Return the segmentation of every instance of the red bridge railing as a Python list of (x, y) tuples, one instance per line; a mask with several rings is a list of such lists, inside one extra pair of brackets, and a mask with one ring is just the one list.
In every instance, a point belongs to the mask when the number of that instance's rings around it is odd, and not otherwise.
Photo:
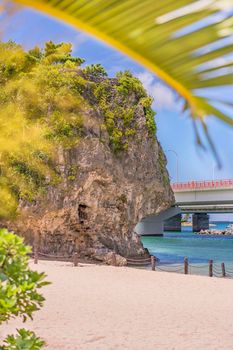
[(174, 191), (192, 190), (211, 189), (231, 188), (233, 188), (233, 179), (227, 179), (225, 180), (217, 180), (211, 181), (213, 180), (201, 181), (192, 181), (186, 182), (172, 183), (171, 186)]

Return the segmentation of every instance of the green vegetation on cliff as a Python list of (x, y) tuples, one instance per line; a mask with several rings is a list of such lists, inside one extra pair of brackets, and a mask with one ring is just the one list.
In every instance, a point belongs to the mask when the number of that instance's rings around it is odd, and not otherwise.
[[(6, 43), (0, 43), (0, 156), (0, 217), (7, 217), (15, 214), (19, 199), (31, 201), (38, 195), (44, 192), (49, 184), (56, 184), (59, 180), (59, 170), (52, 165), (56, 147), (71, 148), (78, 144), (79, 140), (85, 136), (85, 122), (90, 110), (97, 111), (103, 118), (102, 124), (109, 134), (109, 145), (114, 152), (123, 152), (128, 149), (129, 142), (137, 132), (137, 124), (135, 120), (138, 108), (143, 108), (144, 110), (149, 137), (154, 137), (156, 130), (154, 119), (154, 113), (151, 108), (152, 100), (147, 94), (140, 81), (127, 71), (118, 73), (115, 78), (110, 79), (102, 66), (98, 64), (80, 67), (84, 60), (78, 57), (72, 57), (71, 44), (67, 43), (55, 44), (51, 41), (46, 43), (44, 50), (36, 47), (26, 53), (21, 46), (11, 41)], [(73, 180), (78, 169), (71, 169), (67, 179)]]
[(149, 133), (149, 136), (154, 137), (156, 131), (156, 127), (154, 119), (155, 114), (151, 107), (153, 101), (151, 97), (148, 96), (141, 82), (128, 71), (123, 72), (119, 72), (116, 77), (114, 85), (112, 84), (110, 80), (105, 80), (100, 83), (95, 84), (94, 89), (94, 94), (97, 100), (99, 107), (105, 118), (105, 125), (110, 137), (110, 142), (114, 151), (127, 150), (129, 137), (135, 135), (137, 131), (134, 119), (138, 107), (141, 103), (144, 109)]

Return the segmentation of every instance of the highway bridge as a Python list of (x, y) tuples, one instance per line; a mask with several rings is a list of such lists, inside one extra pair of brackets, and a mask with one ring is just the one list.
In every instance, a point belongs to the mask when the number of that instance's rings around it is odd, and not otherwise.
[(205, 181), (196, 181), (176, 183), (170, 184), (174, 192), (176, 201), (176, 205), (180, 207), (182, 213), (198, 213), (202, 212), (207, 213), (233, 213), (233, 179), (227, 180)]
[(163, 235), (163, 231), (181, 231), (181, 219), (182, 213), (186, 213), (193, 214), (192, 221), (193, 231), (197, 232), (203, 229), (209, 229), (209, 213), (233, 213), (233, 179), (223, 180), (195, 181), (175, 183), (171, 184), (175, 196), (176, 202), (175, 206), (159, 214), (152, 215), (144, 219), (136, 226), (135, 231), (141, 235)]

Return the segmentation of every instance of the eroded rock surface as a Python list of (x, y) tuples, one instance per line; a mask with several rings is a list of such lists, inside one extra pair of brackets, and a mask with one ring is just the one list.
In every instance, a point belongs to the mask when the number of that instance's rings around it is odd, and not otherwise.
[[(134, 95), (128, 102), (137, 105), (134, 115), (133, 124), (136, 133), (128, 139), (127, 149), (116, 152), (112, 149), (107, 130), (103, 127), (104, 117), (99, 109), (88, 109), (84, 118), (84, 135), (76, 146), (71, 149), (59, 149), (57, 156), (57, 164), (62, 180), (60, 184), (55, 187), (49, 187), (46, 197), (36, 200), (34, 204), (22, 204), (22, 217), (17, 221), (17, 231), (23, 234), (30, 243), (37, 242), (40, 251), (44, 253), (69, 255), (77, 250), (81, 257), (90, 257), (105, 261), (110, 259), (112, 250), (122, 257), (142, 256), (146, 254), (138, 236), (134, 232), (135, 225), (144, 217), (161, 211), (171, 206), (175, 200), (169, 184), (164, 155), (159, 143), (149, 132), (144, 109)], [(124, 265), (124, 259), (118, 263)]]

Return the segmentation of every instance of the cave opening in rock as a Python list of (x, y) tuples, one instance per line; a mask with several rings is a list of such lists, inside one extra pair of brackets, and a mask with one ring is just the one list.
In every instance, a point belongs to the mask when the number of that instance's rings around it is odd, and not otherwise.
[(86, 221), (88, 217), (87, 212), (87, 207), (88, 209), (87, 205), (83, 204), (79, 204), (78, 209), (78, 216), (80, 223), (84, 223), (85, 219)]

